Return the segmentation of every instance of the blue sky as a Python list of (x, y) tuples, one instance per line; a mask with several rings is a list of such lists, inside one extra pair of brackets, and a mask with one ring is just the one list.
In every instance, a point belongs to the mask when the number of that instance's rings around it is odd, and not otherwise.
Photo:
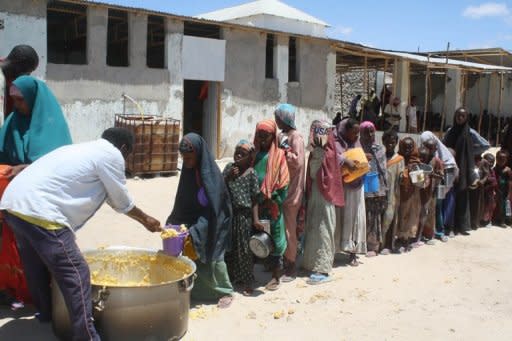
[[(357, 0), (353, 1), (339, 0), (283, 0), (287, 4), (293, 6), (330, 24), (329, 36), (340, 39), (373, 46), (378, 48), (411, 51), (445, 50), (448, 41), (452, 49), (464, 49), (498, 47), (512, 50), (512, 0), (492, 2), (459, 0), (409, 0), (383, 1)], [(249, 0), (137, 0), (105, 0), (105, 2), (134, 7), (138, 7), (190, 16), (244, 3)]]

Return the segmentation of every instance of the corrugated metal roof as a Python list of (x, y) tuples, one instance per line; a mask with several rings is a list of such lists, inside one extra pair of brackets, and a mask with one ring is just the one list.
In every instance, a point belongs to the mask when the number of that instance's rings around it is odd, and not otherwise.
[(263, 14), (267, 15), (271, 15), (288, 19), (296, 20), (308, 23), (316, 24), (325, 26), (329, 26), (328, 24), (308, 14), (277, 0), (258, 0), (251, 2), (215, 11), (198, 15), (197, 17), (207, 19), (221, 21), (226, 21)]
[[(86, 4), (102, 6), (106, 6), (112, 8), (165, 16), (176, 19), (206, 23), (215, 24), (222, 26), (238, 28), (246, 30), (259, 31), (277, 34), (291, 34), (288, 32), (280, 31), (237, 24), (202, 18), (186, 16), (134, 7), (122, 6), (116, 4), (110, 3), (106, 0), (101, 2), (97, 1), (83, 0), (59, 0), (65, 2)], [(335, 47), (340, 48), (349, 47), (354, 50), (356, 49), (362, 53), (373, 53), (384, 56), (397, 57), (423, 64), (446, 64), (446, 58), (431, 58), (421, 55), (412, 53), (377, 49), (356, 43), (329, 38), (325, 38), (298, 34), (294, 34), (294, 36), (323, 41), (328, 41)], [(448, 59), (448, 65), (458, 66), (464, 68), (492, 71), (512, 71), (512, 68), (493, 65), (474, 63), (451, 59)]]
[(434, 57), (429, 57), (412, 53), (391, 51), (379, 50), (384, 53), (406, 59), (423, 63), (428, 63), (441, 65), (446, 64), (470, 68), (486, 70), (505, 71), (512, 71), (512, 68), (493, 65), (483, 64), (479, 63), (469, 62), (459, 60)]

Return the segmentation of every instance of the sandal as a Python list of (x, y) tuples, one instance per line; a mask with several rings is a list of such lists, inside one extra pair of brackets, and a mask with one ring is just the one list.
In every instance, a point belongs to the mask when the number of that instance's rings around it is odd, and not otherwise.
[(251, 288), (246, 288), (242, 291), (242, 295), (246, 297), (250, 297), (254, 296), (254, 290)]
[(308, 280), (306, 282), (307, 284), (312, 285), (316, 285), (328, 282), (332, 280), (332, 279), (329, 275), (319, 274), (312, 274)]
[(391, 252), (388, 248), (384, 248), (386, 249), (381, 250), (380, 255), (387, 255), (391, 254)]
[(293, 282), (296, 278), (296, 276), (292, 275), (285, 275), (287, 274), (283, 275), (280, 279), (280, 281), (284, 283), (288, 283)]
[(271, 281), (266, 284), (265, 289), (269, 291), (275, 291), (279, 289), (280, 287), (280, 282), (278, 279), (274, 278), (272, 278)]
[(370, 258), (373, 257), (377, 256), (378, 254), (374, 251), (369, 251), (368, 253), (367, 251), (366, 257)]
[(224, 296), (219, 299), (217, 306), (220, 309), (225, 309), (229, 307), (232, 304), (234, 297), (230, 295), (226, 295), (228, 296)]
[(360, 263), (359, 262), (357, 259), (357, 256), (355, 254), (351, 254), (350, 256), (349, 265), (353, 267), (355, 267), (359, 266)]
[(418, 248), (424, 245), (425, 243), (421, 241), (417, 241), (419, 242), (412, 243), (411, 246), (413, 248)]

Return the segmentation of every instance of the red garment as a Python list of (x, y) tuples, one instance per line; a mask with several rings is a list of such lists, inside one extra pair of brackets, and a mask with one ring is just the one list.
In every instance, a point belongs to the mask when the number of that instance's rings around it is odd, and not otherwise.
[(289, 185), (290, 180), (288, 168), (284, 151), (278, 147), (278, 143), (277, 126), (274, 120), (263, 120), (257, 124), (254, 142), (257, 154), (259, 151), (260, 145), (257, 140), (257, 135), (258, 131), (265, 131), (274, 135), (273, 143), (272, 143), (268, 152), (268, 159), (265, 178), (261, 186), (261, 192), (266, 199), (271, 199), (274, 192)]
[[(316, 178), (319, 191), (321, 192), (326, 201), (331, 203), (338, 207), (344, 207), (344, 194), (342, 178), (336, 155), (336, 147), (333, 133), (328, 134), (328, 141), (324, 148), (324, 157), (322, 161), (322, 165), (316, 174)], [(311, 178), (307, 175), (306, 180), (307, 197), (310, 196), (312, 183)], [(308, 164), (308, 175), (309, 173), (309, 162)]]
[[(25, 303), (30, 303), (31, 300), (24, 273), (17, 247), (15, 237), (11, 229), (5, 222), (1, 222), (2, 232), (0, 255), (0, 290), (4, 290), (17, 299)], [(3, 181), (0, 184), (0, 196), (2, 195), (8, 183)]]

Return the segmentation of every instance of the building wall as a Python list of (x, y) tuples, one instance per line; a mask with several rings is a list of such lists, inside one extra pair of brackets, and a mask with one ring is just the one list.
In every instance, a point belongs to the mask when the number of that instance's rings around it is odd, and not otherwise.
[(40, 78), (44, 78), (46, 74), (47, 46), (46, 33), (47, 29), (46, 20), (46, 0), (18, 0), (14, 1), (2, 0), (0, 3), (0, 20), (4, 20), (4, 29), (0, 30), (0, 56), (7, 56), (13, 47), (19, 44), (27, 44), (32, 46), (37, 52), (39, 56), (39, 67), (33, 74)]
[[(106, 65), (106, 52), (108, 9), (97, 5), (88, 5), (87, 65), (46, 64), (46, 0), (20, 0), (19, 6), (8, 2), (2, 2), (0, 8), (1, 16), (10, 18), (6, 26), (17, 25), (17, 30), (0, 31), (4, 42), (6, 36), (11, 45), (26, 42), (34, 46), (42, 58), (38, 72), (46, 81), (58, 99), (68, 120), (74, 142), (82, 142), (98, 138), (104, 129), (114, 124), (114, 115), (123, 112), (123, 93), (133, 97), (140, 105), (145, 115), (161, 115), (182, 120), (183, 114), (183, 72), (182, 65), (183, 21), (166, 19), (166, 69), (151, 69), (146, 66), (145, 55), (147, 18), (145, 14), (129, 13), (129, 67), (114, 67)], [(299, 70), (299, 82), (288, 83), (287, 35), (278, 36), (281, 54), (277, 55), (276, 65), (276, 79), (265, 79), (265, 57), (266, 33), (227, 28), (222, 30), (222, 38), (226, 40), (225, 81), (220, 83), (221, 133), (220, 157), (231, 156), (235, 144), (242, 138), (252, 139), (257, 121), (271, 117), (278, 102), (291, 101), (297, 106), (297, 128), (307, 137), (310, 123), (315, 119), (330, 117), (334, 108), (335, 76), (335, 53), (327, 42), (297, 39), (297, 50)], [(126, 113), (140, 113), (139, 109), (127, 101)], [(26, 35), (26, 26), (30, 24), (32, 34)], [(2, 50), (7, 45), (1, 44)]]
[[(126, 101), (125, 111), (129, 114), (135, 114), (156, 115), (175, 116), (168, 112), (168, 104), (170, 100), (170, 78), (169, 71), (165, 69), (151, 69), (146, 66), (145, 58), (146, 26), (146, 16), (129, 14), (130, 37), (137, 39), (136, 43), (131, 40), (129, 44), (129, 67), (114, 67), (106, 65), (106, 44), (108, 13), (107, 9), (102, 7), (89, 7), (88, 12), (88, 65), (79, 65), (47, 64), (46, 80), (48, 84), (60, 101), (69, 124), (74, 142), (82, 142), (98, 138), (103, 130), (114, 125), (114, 115), (123, 113), (123, 93), (135, 99), (141, 106), (142, 111), (129, 101)], [(175, 118), (181, 119), (181, 115)]]
[[(298, 129), (307, 137), (309, 126), (313, 120), (330, 116), (334, 105), (335, 71), (335, 56), (328, 46), (306, 42), (300, 39), (298, 44), (299, 76), (300, 82), (288, 83), (285, 88), (286, 94), (279, 93), (279, 83), (288, 81), (281, 79), (265, 79), (265, 54), (266, 34), (232, 29), (225, 29), (222, 36), (226, 41), (226, 70), (225, 81), (222, 85), (221, 106), (222, 125), (221, 156), (232, 156), (234, 146), (242, 138), (252, 140), (256, 124), (261, 120), (273, 117), (273, 112), (280, 99), (286, 99), (297, 107), (296, 121)], [(279, 64), (277, 68), (285, 66)], [(282, 60), (278, 63), (286, 62)]]

